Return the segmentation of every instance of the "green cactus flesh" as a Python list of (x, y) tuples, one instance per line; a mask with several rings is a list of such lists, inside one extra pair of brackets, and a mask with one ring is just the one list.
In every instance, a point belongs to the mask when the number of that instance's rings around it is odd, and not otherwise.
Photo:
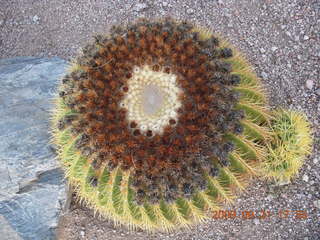
[(297, 175), (307, 155), (311, 153), (312, 140), (310, 127), (306, 117), (303, 113), (289, 110), (278, 110), (273, 113), (274, 117), (271, 125), (274, 137), (272, 141), (267, 144), (269, 154), (268, 154), (266, 159), (262, 163), (265, 176), (274, 180), (279, 183), (287, 183)]

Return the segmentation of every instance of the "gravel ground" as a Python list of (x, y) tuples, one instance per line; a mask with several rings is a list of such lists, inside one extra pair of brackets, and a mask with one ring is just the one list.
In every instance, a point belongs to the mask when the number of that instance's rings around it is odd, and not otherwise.
[[(93, 34), (107, 31), (111, 25), (121, 22), (129, 22), (139, 17), (155, 17), (172, 16), (179, 19), (185, 19), (210, 28), (226, 37), (246, 55), (255, 67), (258, 74), (262, 79), (270, 95), (271, 106), (282, 106), (287, 108), (301, 110), (306, 113), (313, 126), (315, 145), (313, 153), (307, 160), (298, 177), (289, 185), (280, 186), (256, 180), (236, 201), (234, 205), (225, 209), (235, 209), (240, 215), (242, 210), (252, 211), (269, 210), (272, 215), (266, 219), (256, 219), (212, 220), (191, 229), (169, 234), (161, 233), (150, 235), (144, 232), (129, 233), (125, 228), (116, 227), (110, 222), (95, 218), (92, 211), (84, 207), (73, 204), (71, 210), (61, 220), (61, 224), (58, 230), (58, 239), (91, 239), (195, 239), (199, 240), (216, 239), (320, 239), (320, 189), (319, 185), (320, 175), (320, 123), (320, 69), (319, 65), (320, 55), (320, 4), (319, 0), (213, 0), (201, 1), (181, 0), (149, 1), (139, 2), (127, 0), (119, 1), (110, 0), (106, 1), (98, 0), (84, 1), (44, 0), (40, 1), (30, 0), (0, 0), (0, 58), (19, 56), (59, 56), (68, 60), (75, 56), (79, 47), (85, 44)], [(296, 210), (306, 211), (307, 219), (296, 219)], [(290, 210), (288, 218), (281, 218), (276, 214), (281, 210)]]

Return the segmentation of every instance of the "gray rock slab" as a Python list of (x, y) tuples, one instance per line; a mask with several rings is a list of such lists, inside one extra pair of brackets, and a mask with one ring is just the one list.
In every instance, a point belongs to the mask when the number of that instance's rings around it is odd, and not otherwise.
[(35, 240), (54, 239), (54, 232), (58, 222), (58, 216), (64, 206), (66, 198), (66, 189), (62, 172), (56, 159), (56, 155), (50, 143), (49, 124), (50, 111), (52, 107), (52, 99), (55, 93), (59, 78), (63, 75), (67, 64), (64, 60), (57, 58), (20, 57), (0, 60), (0, 178), (0, 239), (14, 239)]
[(15, 230), (13, 230), (9, 223), (7, 221), (4, 217), (0, 215), (0, 219), (1, 233), (1, 239), (4, 240), (22, 240), (22, 238), (17, 234)]

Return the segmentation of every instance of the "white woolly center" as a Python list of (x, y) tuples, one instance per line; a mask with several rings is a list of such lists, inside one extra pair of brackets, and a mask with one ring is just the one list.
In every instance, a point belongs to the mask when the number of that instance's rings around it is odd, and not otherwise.
[(166, 73), (161, 70), (157, 71), (154, 71), (147, 65), (143, 67), (134, 67), (132, 77), (128, 81), (128, 90), (121, 104), (121, 106), (126, 108), (128, 113), (127, 116), (129, 122), (134, 122), (138, 124), (137, 129), (141, 129), (142, 134), (150, 130), (154, 133), (161, 133), (165, 126), (169, 125), (169, 121), (173, 119), (177, 122), (178, 118), (177, 109), (182, 106), (178, 98), (181, 93), (181, 89), (177, 86), (176, 75), (171, 73)]
[(142, 92), (142, 108), (145, 114), (150, 116), (155, 114), (156, 112), (160, 110), (163, 104), (164, 96), (163, 92), (161, 90), (158, 86), (154, 85), (148, 85), (146, 86), (145, 86)]

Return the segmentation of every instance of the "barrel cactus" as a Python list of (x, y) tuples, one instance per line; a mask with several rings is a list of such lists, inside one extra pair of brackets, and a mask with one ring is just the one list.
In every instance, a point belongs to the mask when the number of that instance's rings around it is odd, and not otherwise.
[(266, 161), (269, 151), (267, 147), (273, 137), (270, 126), (273, 117), (268, 109), (265, 94), (258, 78), (244, 57), (228, 43), (208, 30), (203, 29), (186, 22), (176, 22), (170, 19), (151, 22), (144, 19), (127, 26), (113, 27), (108, 35), (97, 35), (95, 40), (86, 46), (70, 66), (68, 73), (62, 78), (52, 118), (52, 130), (54, 142), (58, 147), (59, 157), (69, 182), (74, 187), (78, 197), (100, 214), (132, 229), (140, 228), (150, 231), (171, 231), (180, 227), (187, 227), (210, 217), (209, 211), (232, 202), (236, 193), (244, 189), (249, 179), (261, 173), (263, 168), (261, 163)]
[(274, 134), (272, 141), (267, 145), (269, 154), (266, 159), (262, 162), (264, 171), (264, 176), (274, 180), (276, 183), (287, 183), (295, 177), (297, 176), (299, 170), (303, 165), (306, 155), (310, 155), (311, 151), (312, 141), (310, 125), (305, 115), (300, 112), (281, 109), (273, 112), (274, 118), (272, 121), (271, 128)]

